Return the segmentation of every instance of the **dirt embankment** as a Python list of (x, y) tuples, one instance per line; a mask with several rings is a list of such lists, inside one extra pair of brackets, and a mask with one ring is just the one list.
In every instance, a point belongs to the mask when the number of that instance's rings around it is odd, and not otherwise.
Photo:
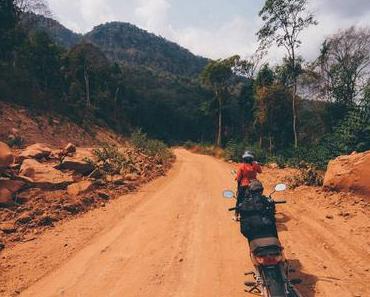
[[(18, 147), (11, 149), (4, 143), (0, 141), (0, 251), (18, 244), (34, 240), (46, 230), (55, 226), (67, 219), (95, 208), (104, 207), (110, 200), (122, 195), (135, 191), (143, 184), (165, 174), (171, 166), (173, 159), (166, 160), (155, 155), (147, 155), (111, 131), (95, 127), (93, 132), (87, 132), (73, 123), (57, 118), (46, 115), (33, 116), (30, 112), (0, 102), (1, 111), (0, 130), (0, 138)], [(85, 147), (76, 146), (71, 140)], [(44, 143), (33, 143), (40, 140)], [(99, 145), (106, 142), (110, 145)]]
[(36, 143), (46, 143), (51, 146), (58, 147), (64, 147), (70, 142), (81, 147), (88, 147), (95, 146), (100, 143), (112, 143), (119, 144), (124, 140), (112, 131), (108, 129), (97, 126), (93, 126), (85, 127), (86, 129), (64, 117), (43, 112), (32, 111), (20, 106), (2, 102), (0, 100), (0, 141), (7, 142), (13, 137), (17, 137), (16, 142), (20, 142), (22, 146), (30, 145)]
[[(41, 237), (6, 250), (2, 253), (0, 291), (5, 296), (36, 296), (40, 297), (55, 296), (105, 296), (107, 291), (112, 296), (138, 297), (155, 296), (159, 297), (248, 296), (244, 291), (243, 281), (247, 280), (243, 273), (252, 269), (245, 240), (240, 234), (238, 225), (231, 220), (231, 214), (226, 210), (236, 202), (222, 199), (221, 194), (225, 188), (234, 188), (235, 184), (230, 173), (231, 165), (208, 156), (196, 155), (180, 149), (176, 151), (177, 161), (169, 175), (147, 185), (139, 192), (114, 201), (104, 208), (100, 208), (46, 231)], [(277, 216), (279, 232), (287, 257), (295, 271), (292, 277), (302, 278), (303, 283), (297, 287), (307, 297), (340, 297), (369, 296), (370, 217), (369, 198), (332, 192), (325, 192), (318, 188), (300, 187), (294, 190), (276, 194), (275, 199), (285, 198), (289, 203), (279, 206)], [(283, 181), (291, 172), (286, 170), (265, 168), (261, 177), (267, 193), (277, 183)]]

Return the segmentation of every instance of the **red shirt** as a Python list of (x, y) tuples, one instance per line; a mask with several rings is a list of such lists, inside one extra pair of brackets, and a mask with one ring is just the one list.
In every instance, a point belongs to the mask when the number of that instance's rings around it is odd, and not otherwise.
[(260, 165), (259, 165), (255, 162), (251, 163), (253, 164), (245, 163), (241, 164), (237, 174), (236, 179), (240, 185), (244, 187), (249, 186), (251, 180), (253, 180), (257, 178), (257, 173), (262, 173), (262, 169)]

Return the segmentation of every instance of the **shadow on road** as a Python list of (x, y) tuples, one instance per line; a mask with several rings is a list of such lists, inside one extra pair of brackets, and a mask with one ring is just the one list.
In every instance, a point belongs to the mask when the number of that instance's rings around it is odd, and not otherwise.
[(295, 286), (300, 293), (305, 297), (315, 297), (316, 295), (316, 284), (319, 279), (317, 276), (306, 273), (302, 271), (303, 267), (301, 263), (298, 259), (289, 259), (290, 269), (290, 273), (289, 278), (290, 280), (294, 279), (298, 279), (302, 281), (300, 284), (295, 285)]

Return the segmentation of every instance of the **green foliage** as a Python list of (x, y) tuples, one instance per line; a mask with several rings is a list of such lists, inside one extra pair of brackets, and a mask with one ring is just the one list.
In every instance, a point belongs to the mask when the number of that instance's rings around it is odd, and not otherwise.
[(150, 155), (148, 156), (159, 157), (162, 161), (166, 161), (168, 160), (172, 157), (172, 153), (169, 150), (166, 144), (159, 140), (149, 138), (148, 136), (139, 129), (133, 132), (131, 136), (130, 141), (136, 148), (145, 154)]
[(24, 146), (25, 142), (24, 138), (21, 138), (23, 137), (16, 135), (18, 136), (14, 136), (8, 139), (7, 143), (10, 147), (15, 148), (22, 148)]
[(97, 159), (97, 162), (88, 161), (93, 164), (97, 172), (104, 176), (111, 175), (117, 175), (121, 174), (126, 170), (130, 170), (131, 168), (135, 168), (133, 160), (127, 155), (122, 154), (116, 146), (108, 144), (103, 144), (101, 148), (96, 149), (95, 148), (93, 152)]

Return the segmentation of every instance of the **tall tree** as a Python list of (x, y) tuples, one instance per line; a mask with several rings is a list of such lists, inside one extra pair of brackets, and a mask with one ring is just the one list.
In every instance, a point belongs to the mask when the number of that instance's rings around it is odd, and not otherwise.
[[(274, 43), (279, 47), (283, 47), (286, 49), (288, 56), (288, 60), (291, 64), (290, 70), (296, 69), (297, 54), (296, 50), (301, 44), (299, 37), (303, 30), (311, 25), (317, 24), (312, 13), (308, 12), (307, 0), (266, 0), (264, 5), (259, 14), (264, 22), (264, 24), (257, 34), (259, 40), (263, 49)], [(297, 120), (296, 102), (297, 92), (297, 76), (294, 70), (291, 74), (293, 83), (292, 94), (293, 127), (294, 135), (294, 144), (296, 148), (298, 145)]]
[(233, 74), (233, 70), (232, 69), (235, 65), (236, 61), (239, 60), (239, 56), (233, 56), (233, 57), (223, 60), (212, 61), (206, 66), (201, 74), (201, 80), (203, 84), (211, 89), (214, 93), (215, 99), (217, 102), (217, 107), (218, 120), (216, 142), (216, 146), (222, 146), (222, 140), (223, 118), (222, 116), (223, 104), (226, 98), (230, 81)]
[(333, 103), (332, 117), (334, 123), (343, 120), (349, 110), (351, 110), (364, 96), (364, 91), (370, 79), (370, 28), (359, 28), (351, 27), (343, 31), (341, 31), (327, 39), (323, 44), (321, 49), (321, 53), (317, 61), (313, 64), (315, 76), (317, 78), (315, 82), (318, 86), (319, 94), (325, 100)]
[(12, 50), (14, 46), (14, 30), (16, 26), (17, 22), (17, 8), (13, 0), (1, 0), (0, 3), (0, 60), (6, 60), (9, 54)]

